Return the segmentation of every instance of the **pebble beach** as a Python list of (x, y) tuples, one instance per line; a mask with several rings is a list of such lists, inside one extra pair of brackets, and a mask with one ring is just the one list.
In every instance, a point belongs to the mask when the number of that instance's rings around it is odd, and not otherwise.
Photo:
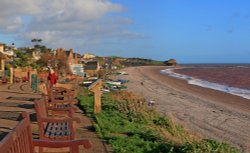
[(154, 108), (163, 114), (168, 116), (173, 120), (184, 127), (191, 132), (201, 136), (202, 138), (213, 139), (230, 144), (240, 149), (244, 152), (250, 152), (250, 100), (237, 96), (226, 93), (189, 84), (185, 81), (162, 74), (160, 71), (167, 68), (163, 66), (147, 66), (143, 67), (132, 67), (122, 70), (129, 74), (121, 76), (119, 78), (131, 80), (128, 84), (128, 90), (144, 97), (149, 101), (154, 99), (155, 103)]

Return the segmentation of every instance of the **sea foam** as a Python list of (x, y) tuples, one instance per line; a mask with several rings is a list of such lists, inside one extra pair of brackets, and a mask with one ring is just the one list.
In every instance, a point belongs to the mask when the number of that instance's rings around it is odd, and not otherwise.
[(196, 85), (201, 87), (208, 88), (224, 92), (234, 95), (236, 95), (250, 100), (250, 90), (242, 89), (219, 84), (218, 83), (214, 83), (199, 79), (189, 76), (173, 72), (174, 68), (168, 68), (170, 69), (161, 70), (161, 73), (166, 74), (169, 76), (177, 78), (184, 80), (185, 80), (189, 83), (188, 84)]

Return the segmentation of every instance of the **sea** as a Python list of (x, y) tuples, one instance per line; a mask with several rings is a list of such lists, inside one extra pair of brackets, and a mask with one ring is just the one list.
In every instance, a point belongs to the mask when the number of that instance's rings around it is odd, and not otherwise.
[(179, 66), (181, 67), (174, 68), (172, 67), (161, 71), (161, 73), (169, 75), (169, 76), (185, 80), (190, 84), (212, 89), (228, 93), (230, 94), (239, 96), (250, 100), (250, 64), (186, 64), (184, 65)]

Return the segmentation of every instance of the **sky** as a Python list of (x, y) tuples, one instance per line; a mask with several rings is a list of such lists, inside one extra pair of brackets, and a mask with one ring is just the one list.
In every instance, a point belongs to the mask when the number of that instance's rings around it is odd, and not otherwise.
[(41, 38), (43, 45), (54, 49), (59, 48), (72, 49), (76, 52), (81, 53), (93, 53), (100, 56), (112, 56), (135, 57), (148, 58), (158, 60), (166, 60), (172, 58), (176, 59), (178, 63), (250, 63), (250, 0), (10, 0), (1, 0), (0, 7), (0, 42), (8, 44), (15, 43), (17, 47), (32, 46), (31, 39), (36, 38)]

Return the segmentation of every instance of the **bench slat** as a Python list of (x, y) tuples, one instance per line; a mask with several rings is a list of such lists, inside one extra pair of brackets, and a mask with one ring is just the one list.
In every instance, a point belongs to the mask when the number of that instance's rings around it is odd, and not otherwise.
[(67, 122), (63, 122), (59, 123), (47, 123), (47, 127), (45, 129), (45, 133), (46, 137), (52, 138), (54, 139), (62, 137), (69, 136), (71, 132), (70, 130), (69, 123)]

